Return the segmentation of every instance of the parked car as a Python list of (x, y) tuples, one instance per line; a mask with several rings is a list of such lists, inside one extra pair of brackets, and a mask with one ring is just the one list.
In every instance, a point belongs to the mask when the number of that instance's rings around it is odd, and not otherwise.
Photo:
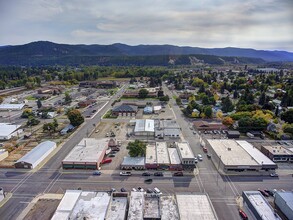
[(155, 186), (154, 191), (155, 193), (160, 194), (161, 194), (161, 191), (156, 187)]
[(172, 175), (175, 176), (183, 176), (183, 172), (176, 172)]
[(198, 158), (196, 156), (194, 159), (195, 164), (196, 163), (198, 163)]
[(148, 188), (146, 191), (148, 193), (153, 193), (153, 190)]
[(138, 191), (143, 192), (144, 192), (144, 189), (140, 187), (138, 187)]
[(100, 163), (102, 164), (111, 163), (112, 161), (112, 159), (108, 158), (106, 159), (105, 159)]
[(114, 147), (110, 149), (113, 151), (119, 151), (121, 150), (117, 147)]
[(122, 192), (126, 192), (128, 191), (124, 188), (121, 188), (120, 191)]
[(144, 172), (143, 174), (142, 172), (142, 176), (150, 176), (152, 175), (148, 172)]
[(198, 154), (197, 157), (199, 161), (202, 161), (203, 159), (201, 154)]
[(243, 210), (239, 209), (239, 214), (243, 220), (248, 220), (248, 218), (246, 214)]
[(278, 174), (276, 173), (271, 173), (270, 176), (273, 177), (278, 177)]
[(263, 196), (268, 197), (269, 197), (269, 194), (263, 190), (259, 189), (258, 190)]
[(272, 190), (265, 189), (263, 190), (271, 196), (274, 196), (275, 192), (276, 191)]
[(211, 154), (207, 154), (207, 158), (211, 159), (209, 158), (211, 158)]
[(156, 172), (155, 171), (154, 176), (163, 176), (163, 173), (161, 172)]
[(206, 147), (203, 147), (203, 150), (206, 154), (208, 151)]
[(111, 188), (110, 192), (111, 191), (112, 192), (116, 192), (116, 189), (115, 188)]
[(113, 154), (109, 154), (108, 157), (115, 157), (115, 154), (111, 153)]
[(122, 171), (121, 173), (120, 171), (120, 176), (131, 176), (132, 175), (130, 171)]
[(97, 175), (100, 176), (101, 175), (101, 171), (96, 170), (96, 171), (93, 172), (93, 175)]
[(133, 188), (132, 187), (132, 191), (137, 192), (137, 189)]

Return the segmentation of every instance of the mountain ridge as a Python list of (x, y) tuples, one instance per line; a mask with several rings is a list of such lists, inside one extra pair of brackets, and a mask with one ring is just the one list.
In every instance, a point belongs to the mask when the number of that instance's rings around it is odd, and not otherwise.
[[(118, 56), (122, 60), (129, 60), (129, 57), (164, 56), (172, 56), (201, 55), (227, 57), (241, 58), (250, 58), (261, 59), (268, 62), (273, 61), (293, 61), (293, 53), (285, 51), (276, 51), (258, 50), (247, 48), (228, 47), (224, 48), (205, 48), (185, 46), (176, 46), (167, 44), (163, 45), (144, 45), (144, 44), (132, 46), (126, 44), (118, 43), (107, 45), (93, 44), (89, 45), (83, 44), (78, 44), (74, 45), (68, 44), (59, 44), (48, 41), (37, 41), (26, 44), (11, 46), (9, 45), (0, 47), (0, 65), (28, 65), (33, 64), (37, 65), (48, 64), (51, 59), (56, 63), (63, 63), (67, 60), (79, 60), (79, 62), (85, 59), (91, 59), (90, 63), (94, 63), (94, 57), (99, 60), (103, 57), (114, 57), (110, 59), (117, 60)], [(62, 62), (58, 61), (63, 60)]]

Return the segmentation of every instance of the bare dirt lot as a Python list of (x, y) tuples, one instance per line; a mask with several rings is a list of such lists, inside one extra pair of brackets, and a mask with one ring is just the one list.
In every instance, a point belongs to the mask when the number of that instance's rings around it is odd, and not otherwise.
[(24, 220), (40, 220), (38, 219), (46, 220), (50, 220), (54, 214), (55, 211), (60, 202), (60, 200), (56, 199), (40, 199), (32, 208), (29, 212), (25, 217)]

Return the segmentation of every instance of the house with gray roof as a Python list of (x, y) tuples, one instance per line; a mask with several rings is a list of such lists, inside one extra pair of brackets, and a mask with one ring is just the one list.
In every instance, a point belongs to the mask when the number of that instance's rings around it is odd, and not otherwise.
[(112, 113), (113, 116), (134, 116), (136, 115), (138, 111), (138, 107), (133, 105), (127, 105), (123, 104), (119, 106), (113, 108)]

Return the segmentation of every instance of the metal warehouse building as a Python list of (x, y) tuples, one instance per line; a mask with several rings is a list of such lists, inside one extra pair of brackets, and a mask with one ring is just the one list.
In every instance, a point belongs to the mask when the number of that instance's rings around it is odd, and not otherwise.
[(276, 192), (274, 196), (274, 200), (275, 204), (282, 212), (288, 219), (293, 219), (293, 192), (287, 191), (289, 192)]
[(104, 157), (106, 150), (108, 147), (108, 139), (104, 138), (102, 139), (88, 138), (84, 138), (79, 144), (75, 146), (62, 162), (62, 167), (65, 169), (99, 169), (101, 163)]
[(257, 172), (274, 170), (278, 167), (276, 164), (249, 143), (245, 141), (241, 141), (218, 139), (207, 139), (207, 145), (208, 149), (212, 156), (212, 160), (216, 167), (226, 172), (243, 172), (247, 171), (251, 172), (252, 171)]
[(155, 132), (155, 127), (154, 122), (155, 124), (154, 120), (148, 119), (144, 119), (146, 120), (136, 120), (134, 131), (134, 134), (137, 136), (154, 136)]
[(257, 219), (264, 220), (280, 220), (282, 219), (278, 216), (270, 205), (269, 203), (262, 195), (259, 191), (243, 191), (242, 196), (244, 201)]
[(8, 140), (14, 136), (16, 136), (22, 132), (22, 129), (18, 129), (22, 126), (20, 125), (15, 125), (7, 123), (0, 123), (0, 140)]
[(50, 141), (46, 141), (44, 142), (43, 142), (38, 145), (24, 156), (15, 162), (15, 167), (18, 168), (27, 168), (32, 169), (39, 165), (57, 146), (55, 142)]

